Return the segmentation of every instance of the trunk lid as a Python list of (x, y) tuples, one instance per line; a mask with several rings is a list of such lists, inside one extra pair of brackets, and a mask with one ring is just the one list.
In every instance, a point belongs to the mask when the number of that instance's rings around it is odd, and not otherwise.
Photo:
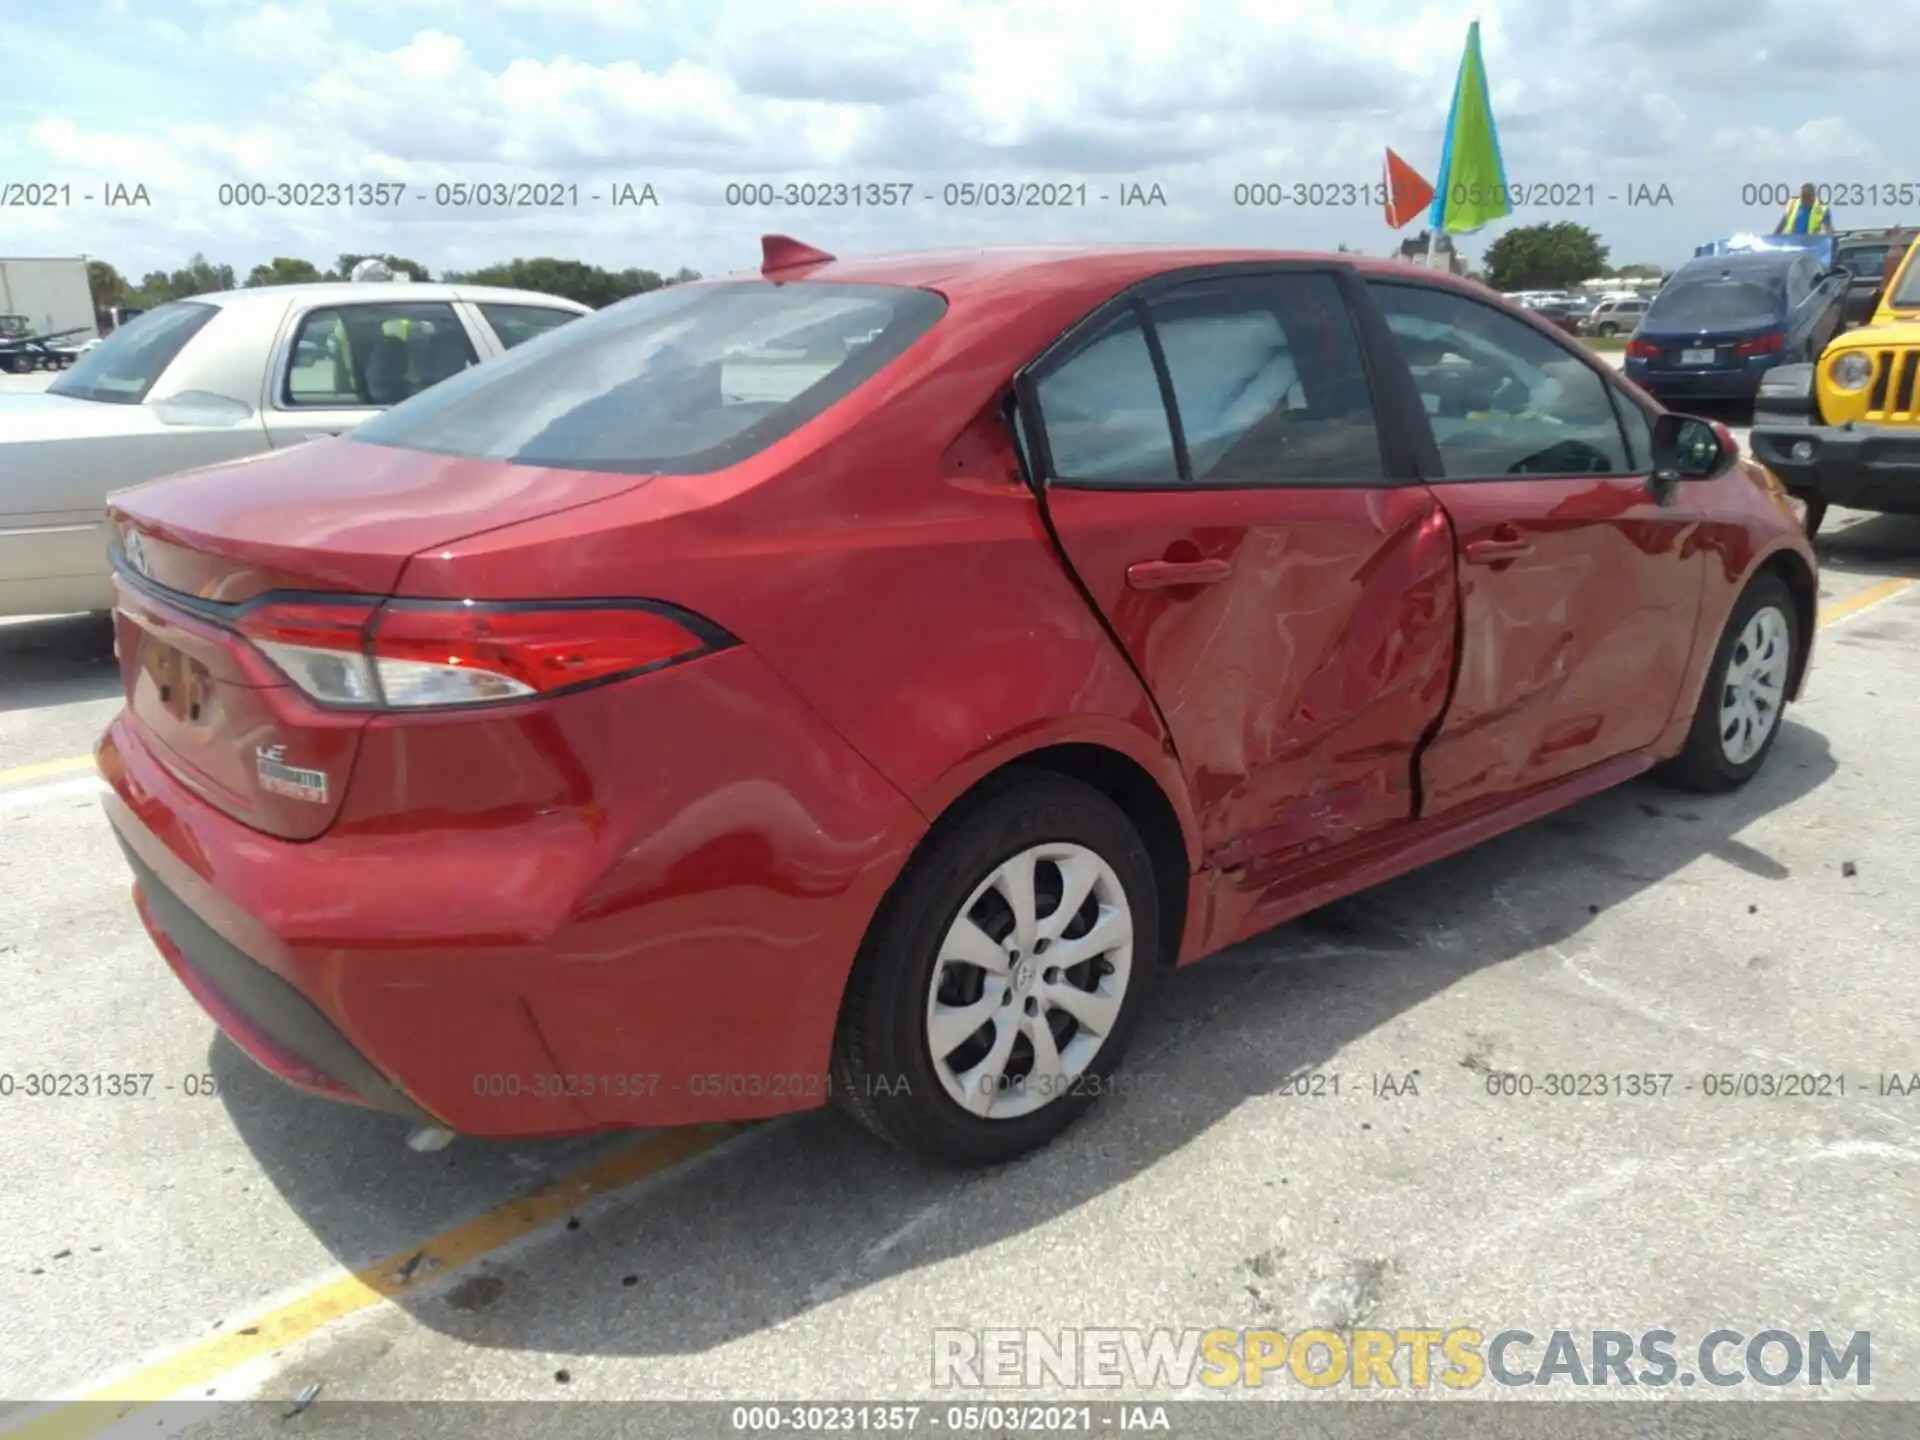
[(114, 494), (108, 507), (127, 570), (117, 582), (116, 639), (128, 711), (161, 764), (208, 803), (254, 829), (290, 840), (316, 839), (336, 817), (369, 714), (321, 708), (289, 681), (234, 627), (245, 604), (275, 590), (374, 598), (390, 596), (412, 556), (488, 531), (616, 495), (647, 482), (644, 476), (541, 469), (412, 452), (340, 439), (185, 473)]
[(140, 531), (152, 581), (198, 598), (238, 604), (268, 590), (294, 588), (382, 596), (391, 594), (408, 559), (424, 550), (634, 489), (649, 477), (539, 468), (397, 449), (343, 437), (323, 440), (182, 473), (110, 495), (109, 516)]

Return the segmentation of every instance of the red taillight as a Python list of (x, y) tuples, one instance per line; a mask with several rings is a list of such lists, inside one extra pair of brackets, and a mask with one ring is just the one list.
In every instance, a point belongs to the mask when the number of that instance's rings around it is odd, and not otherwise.
[(1785, 333), (1775, 332), (1737, 343), (1733, 348), (1735, 356), (1744, 358), (1776, 353), (1784, 349)]
[(643, 602), (511, 604), (398, 600), (385, 603), (269, 602), (245, 613), (238, 628), (304, 692), (330, 706), (370, 710), (469, 705), (540, 697), (635, 674), (702, 654), (727, 641), (704, 623), (660, 605)]
[(1626, 348), (1625, 354), (1630, 358), (1638, 358), (1649, 359), (1656, 357), (1661, 353), (1659, 347), (1651, 342), (1636, 338), (1630, 340)]

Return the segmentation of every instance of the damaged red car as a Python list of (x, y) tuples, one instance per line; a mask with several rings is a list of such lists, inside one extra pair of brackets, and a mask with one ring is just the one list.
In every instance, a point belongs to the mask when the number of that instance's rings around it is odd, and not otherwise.
[(406, 1117), (431, 1135), (524, 1136), (762, 1117), (834, 1102), (896, 1144), (954, 1164), (996, 1163), (1047, 1143), (1106, 1090), (1163, 971), (1651, 770), (1706, 791), (1738, 787), (1762, 766), (1808, 668), (1817, 593), (1814, 557), (1792, 514), (1719, 425), (1669, 413), (1555, 328), (1453, 277), (1361, 257), (1143, 248), (926, 253), (847, 261), (771, 236), (761, 272), (658, 289), (563, 326), (334, 438), (169, 478), (114, 497), (117, 638), (126, 702), (96, 751), (141, 914), (165, 960), (241, 1050), (296, 1087)]

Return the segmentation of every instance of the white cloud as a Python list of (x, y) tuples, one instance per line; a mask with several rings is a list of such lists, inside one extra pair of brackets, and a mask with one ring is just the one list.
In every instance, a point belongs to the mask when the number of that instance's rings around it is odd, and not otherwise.
[[(760, 232), (783, 229), (838, 250), (1034, 240), (1175, 239), (1385, 251), (1394, 241), (1374, 208), (1237, 211), (1230, 200), (1237, 181), (1372, 181), (1388, 143), (1431, 176), (1467, 20), (1479, 13), (1511, 181), (1592, 185), (1598, 198), (1639, 182), (1668, 187), (1674, 206), (1524, 212), (1512, 222), (1573, 218), (1601, 230), (1618, 259), (1675, 258), (1701, 239), (1771, 220), (1740, 204), (1742, 184), (1808, 179), (1920, 183), (1920, 153), (1891, 56), (1920, 34), (1920, 18), (1824, 12), (1763, 0), (1690, 0), (1683, 19), (1668, 0), (1591, 0), (1587, 6), (1292, 0), (810, 0), (807, 5), (685, 0), (503, 0), (481, 7), (436, 0), (196, 0), (156, 18), (150, 6), (126, 6), (104, 34), (49, 7), (37, 20), (63, 64), (18, 75), (0, 119), (0, 175), (147, 184), (153, 209), (136, 215), (83, 206), (10, 215), (8, 248), (88, 250), (135, 272), (179, 263), (195, 248), (244, 270), (271, 255), (391, 248), (443, 269), (536, 252), (575, 255), (600, 263), (712, 269), (753, 260)], [(1091, 197), (1123, 183), (1162, 187), (1168, 206), (953, 209), (940, 204), (941, 186), (956, 180), (1085, 182)], [(723, 204), (727, 181), (912, 181), (922, 198), (900, 209), (744, 209)], [(410, 201), (381, 212), (220, 207), (222, 183), (406, 180)], [(434, 207), (435, 183), (486, 178), (577, 182), (580, 205), (515, 216)], [(654, 184), (659, 209), (624, 212), (585, 198), (618, 179)], [(99, 84), (72, 56), (100, 55)]]

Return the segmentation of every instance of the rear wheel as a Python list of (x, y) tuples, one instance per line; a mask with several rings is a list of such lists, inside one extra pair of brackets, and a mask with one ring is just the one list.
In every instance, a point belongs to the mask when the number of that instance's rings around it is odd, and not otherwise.
[(1712, 661), (1684, 750), (1664, 768), (1664, 778), (1689, 790), (1720, 793), (1742, 786), (1760, 770), (1778, 735), (1788, 684), (1802, 642), (1794, 602), (1785, 582), (1768, 572), (1755, 578), (1737, 601)]
[(880, 909), (857, 961), (836, 1039), (832, 1089), (840, 1105), (883, 1139), (927, 1158), (958, 1166), (992, 1165), (1013, 1159), (1050, 1142), (1114, 1085), (1113, 1075), (1138, 1020), (1159, 961), (1157, 892), (1148, 852), (1126, 815), (1102, 794), (1076, 781), (1035, 770), (1013, 773), (937, 826)]

